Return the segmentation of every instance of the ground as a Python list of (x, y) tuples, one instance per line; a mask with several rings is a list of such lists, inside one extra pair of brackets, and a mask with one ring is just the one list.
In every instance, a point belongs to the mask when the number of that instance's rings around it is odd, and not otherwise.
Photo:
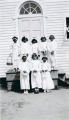
[(11, 92), (9, 92), (5, 90), (0, 90), (1, 100), (0, 98), (1, 112), (1, 120), (69, 120), (69, 89), (60, 89), (58, 90), (54, 90), (50, 93), (42, 93), (38, 94), (30, 93), (27, 95), (26, 95), (22, 93), (18, 93), (10, 91)]

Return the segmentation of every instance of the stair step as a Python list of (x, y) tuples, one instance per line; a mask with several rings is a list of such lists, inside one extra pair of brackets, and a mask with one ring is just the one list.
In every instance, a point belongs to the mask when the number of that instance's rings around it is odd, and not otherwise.
[(66, 77), (66, 74), (64, 73), (62, 74), (58, 74), (58, 79), (62, 80), (60, 81), (65, 81)]
[(69, 85), (69, 78), (65, 78), (67, 79), (65, 80), (68, 85)]
[(51, 75), (52, 79), (58, 79), (58, 70), (51, 70)]

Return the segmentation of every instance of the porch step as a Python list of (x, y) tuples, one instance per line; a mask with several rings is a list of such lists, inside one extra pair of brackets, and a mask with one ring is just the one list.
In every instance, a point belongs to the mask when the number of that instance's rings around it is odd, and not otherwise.
[[(59, 72), (59, 70), (55, 69), (56, 70), (51, 70), (51, 76), (54, 82), (55, 88), (58, 88), (58, 86), (68, 86), (69, 82), (67, 79), (66, 81), (66, 74), (63, 72)], [(11, 90), (12, 82), (15, 82), (16, 80), (16, 82), (20, 80), (20, 72), (16, 72), (12, 70), (11, 70), (7, 72), (6, 75), (7, 89), (10, 90)]]
[(9, 81), (20, 80), (20, 72), (19, 71), (17, 72), (13, 71), (15, 70), (11, 70), (7, 72), (6, 75), (6, 81)]
[(65, 88), (69, 88), (69, 83), (66, 81), (64, 81), (58, 80), (58, 86), (65, 87)]
[(65, 80), (68, 85), (69, 85), (69, 78), (65, 78), (67, 79)]
[(62, 80), (60, 81), (65, 81), (66, 77), (66, 74), (64, 73), (58, 73), (58, 79)]
[(64, 87), (69, 88), (69, 79), (67, 77), (66, 79), (66, 75), (63, 71), (63, 73), (58, 73), (58, 85)]
[(58, 70), (51, 70), (51, 76), (53, 80), (56, 79), (58, 79)]
[(54, 69), (56, 70), (51, 70), (51, 76), (54, 82), (55, 89), (58, 89), (58, 70)]

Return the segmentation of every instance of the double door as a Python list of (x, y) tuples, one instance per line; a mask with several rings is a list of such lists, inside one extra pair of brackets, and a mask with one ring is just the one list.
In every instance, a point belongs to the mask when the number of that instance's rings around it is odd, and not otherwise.
[(18, 21), (18, 27), (19, 35), (19, 39), (20, 39), (24, 36), (28, 38), (28, 39), (30, 43), (33, 38), (36, 38), (39, 42), (42, 35), (43, 37), (43, 21), (42, 17), (22, 17), (24, 18), (19, 18)]

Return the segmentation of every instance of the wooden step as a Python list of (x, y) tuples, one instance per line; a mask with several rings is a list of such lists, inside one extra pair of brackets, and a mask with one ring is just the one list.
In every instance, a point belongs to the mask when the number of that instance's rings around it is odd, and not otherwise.
[[(60, 80), (61, 81), (65, 82), (65, 84), (69, 84), (69, 81), (68, 80), (66, 80), (66, 74), (64, 72), (59, 72), (56, 68), (55, 70), (51, 70), (51, 76), (54, 82), (55, 87), (58, 87), (58, 81)], [(15, 71), (11, 70), (6, 73), (7, 88), (8, 90), (11, 90), (12, 82), (16, 80), (17, 81), (20, 80), (20, 72), (15, 72)], [(67, 83), (66, 83), (67, 82)]]
[(56, 70), (51, 70), (51, 76), (54, 82), (54, 85), (57, 90), (58, 88), (58, 70), (54, 69)]
[(69, 78), (65, 78), (67, 79), (65, 80), (68, 85), (69, 85)]
[(66, 74), (64, 73), (58, 73), (58, 79), (62, 80), (60, 81), (65, 81), (66, 77)]
[(6, 75), (6, 81), (9, 81), (20, 80), (20, 72), (16, 72), (12, 70), (11, 70), (7, 72)]
[(52, 79), (58, 79), (58, 70), (51, 70), (51, 75)]

